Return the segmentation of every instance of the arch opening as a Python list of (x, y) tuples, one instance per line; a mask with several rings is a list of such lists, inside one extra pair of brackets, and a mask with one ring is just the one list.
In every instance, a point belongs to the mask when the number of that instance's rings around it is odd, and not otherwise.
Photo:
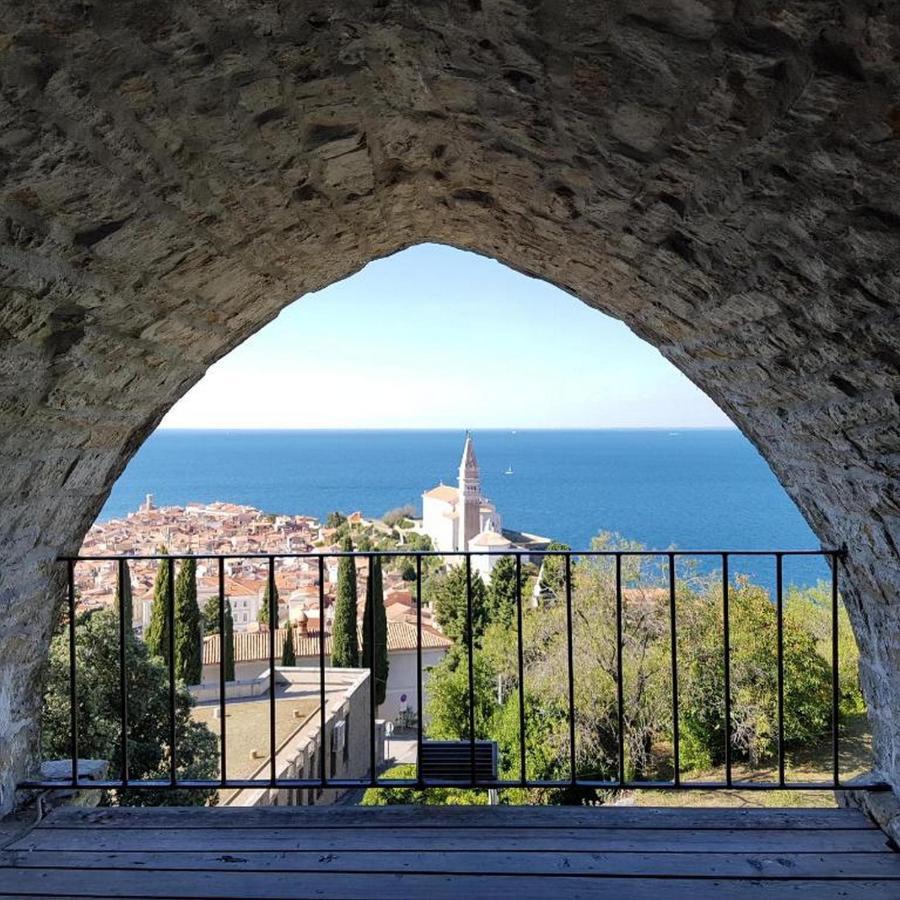
[(336, 3), (327, 18), (291, 16), (266, 3), (145, 14), (140, 4), (101, 3), (79, 18), (47, 8), (11, 10), (3, 66), (7, 82), (2, 241), (3, 462), (0, 657), (1, 809), (33, 755), (42, 661), (49, 636), (56, 555), (74, 551), (125, 463), (173, 404), (215, 361), (276, 315), (292, 297), (330, 284), (376, 258), (427, 239), (479, 251), (546, 280), (626, 322), (712, 398), (759, 449), (824, 544), (848, 547), (845, 593), (861, 650), (878, 766), (900, 785), (900, 667), (897, 487), (899, 254), (896, 97), (900, 21), (894, 9), (851, 16), (805, 3), (787, 19), (697, 1), (674, 16), (627, 1), (607, 11), (576, 4), (563, 13), (530, 3), (499, 12), (434, 6), (404, 12)]

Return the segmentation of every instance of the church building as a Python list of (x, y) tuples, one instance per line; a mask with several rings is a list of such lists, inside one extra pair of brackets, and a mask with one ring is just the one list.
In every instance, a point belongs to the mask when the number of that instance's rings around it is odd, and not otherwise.
[[(472, 558), (473, 568), (486, 579), (501, 555), (491, 556), (487, 552), (544, 549), (549, 540), (538, 536), (503, 530), (500, 515), (493, 504), (482, 495), (480, 472), (471, 434), (467, 432), (460, 463), (457, 486), (440, 484), (422, 494), (423, 511), (422, 529), (430, 538), (435, 549), (446, 552), (470, 551), (474, 554)], [(455, 560), (451, 557), (448, 562), (462, 562), (462, 556)]]

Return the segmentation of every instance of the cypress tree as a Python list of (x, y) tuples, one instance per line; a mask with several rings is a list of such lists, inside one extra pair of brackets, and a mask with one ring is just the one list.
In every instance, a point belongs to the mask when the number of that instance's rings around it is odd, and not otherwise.
[(202, 629), (204, 636), (212, 635), (219, 633), (219, 599), (217, 595), (213, 595), (207, 599), (201, 612), (201, 619)]
[(488, 618), (490, 622), (495, 622), (507, 627), (511, 626), (517, 617), (517, 602), (516, 565), (514, 559), (509, 556), (503, 556), (496, 563), (491, 573), (488, 589)]
[[(270, 621), (270, 602), (269, 581), (267, 576), (262, 602), (257, 614), (257, 623), (268, 626)], [(279, 599), (279, 595), (276, 583), (274, 586), (274, 595), (276, 611), (276, 618)], [(277, 622), (274, 627), (277, 629), (278, 625)]]
[(126, 635), (133, 635), (133, 602), (130, 569), (127, 562), (119, 569), (119, 573), (124, 572), (124, 578), (119, 581), (117, 573), (116, 602), (116, 609), (119, 616), (124, 618), (124, 628)]
[(363, 625), (362, 667), (370, 669), (376, 695), (376, 704), (381, 706), (385, 702), (389, 662), (387, 652), (387, 625), (383, 594), (382, 566), (380, 556), (376, 556), (372, 559), (367, 586)]
[[(340, 557), (338, 569), (337, 594), (334, 611), (332, 642), (332, 666), (337, 667), (356, 668), (359, 664), (359, 653), (357, 627), (357, 593), (355, 559), (350, 556)], [(342, 550), (349, 552), (353, 550), (352, 540), (347, 535), (342, 545)]]
[[(159, 657), (168, 663), (169, 645), (168, 617), (169, 603), (169, 574), (173, 563), (171, 559), (161, 559), (158, 565), (154, 585), (154, 595), (151, 612), (151, 619), (148, 626), (145, 640), (150, 654)], [(156, 554), (164, 555), (168, 552), (165, 546), (159, 546)]]
[(202, 639), (200, 621), (200, 612), (197, 600), (196, 569), (196, 562), (192, 557), (182, 561), (177, 576), (175, 588), (175, 667), (176, 677), (181, 678), (187, 684), (199, 684), (202, 674)]
[(233, 619), (230, 599), (226, 599), (225, 607), (224, 626), (224, 633), (220, 638), (220, 653), (224, 654), (224, 671), (226, 681), (235, 681), (235, 665), (234, 634)]
[(296, 666), (296, 657), (293, 638), (293, 628), (289, 620), (283, 645), (281, 665), (287, 667), (291, 667)]

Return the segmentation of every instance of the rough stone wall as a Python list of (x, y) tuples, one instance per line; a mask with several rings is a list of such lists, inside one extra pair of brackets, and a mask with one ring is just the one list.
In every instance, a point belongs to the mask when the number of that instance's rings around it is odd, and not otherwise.
[(123, 466), (166, 411), (216, 361), (298, 296), (346, 276), (376, 257), (428, 239), (474, 250), (549, 281), (623, 321), (658, 348), (721, 406), (760, 449), (825, 545), (849, 546), (845, 592), (859, 639), (880, 767), (900, 785), (900, 515), (898, 509), (900, 367), (900, 5), (882, 0), (333, 0), (323, 3), (258, 0), (3, 0), (0, 21), (0, 513), (0, 811), (36, 750), (40, 674), (61, 574), (55, 555), (75, 550)]

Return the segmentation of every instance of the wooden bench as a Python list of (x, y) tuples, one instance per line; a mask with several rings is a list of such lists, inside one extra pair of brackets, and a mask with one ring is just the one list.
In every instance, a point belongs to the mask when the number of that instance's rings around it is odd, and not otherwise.
[[(419, 764), (422, 781), (472, 783), (472, 743), (466, 740), (452, 741), (430, 741), (422, 742)], [(498, 755), (496, 742), (487, 740), (476, 740), (474, 745), (475, 779), (479, 782), (490, 782), (498, 779)]]

